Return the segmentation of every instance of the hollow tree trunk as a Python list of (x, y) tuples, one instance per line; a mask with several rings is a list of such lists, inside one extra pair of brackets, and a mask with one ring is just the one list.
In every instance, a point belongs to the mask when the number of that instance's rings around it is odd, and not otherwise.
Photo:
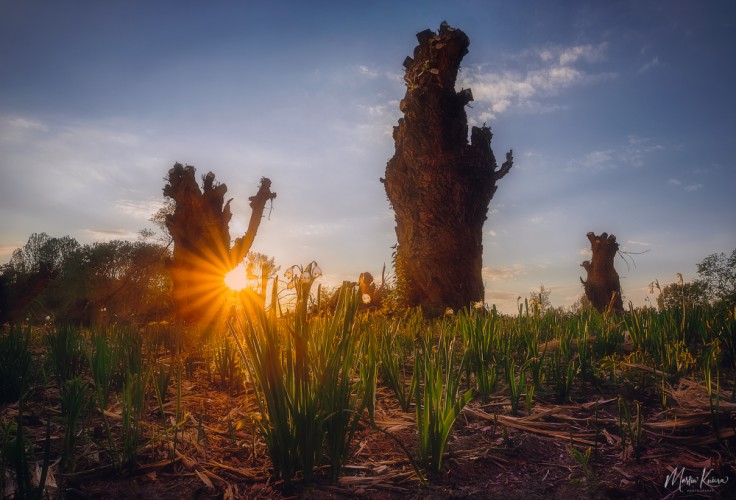
[(398, 244), (395, 259), (398, 292), (406, 306), (421, 306), (431, 314), (443, 311), (445, 307), (460, 308), (468, 306), (471, 302), (483, 300), (484, 290), (481, 274), (482, 260), (482, 230), (490, 201), (497, 188), (495, 183), (508, 173), (513, 164), (512, 151), (506, 153), (506, 160), (499, 170), (490, 144), (493, 135), (489, 127), (472, 127), (470, 145), (465, 107), (473, 99), (470, 89), (454, 90), (461, 60), (468, 51), (469, 39), (461, 30), (453, 29), (443, 22), (438, 33), (426, 30), (416, 35), (419, 42), (412, 58), (408, 56), (404, 62), (407, 91), (399, 106), (404, 115), (394, 129), (395, 154), (387, 164), (384, 186), (395, 213)]
[(215, 175), (211, 172), (202, 177), (202, 189), (195, 178), (196, 169), (192, 166), (186, 166), (176, 163), (168, 173), (168, 184), (163, 188), (164, 195), (175, 200), (175, 212), (166, 216), (166, 226), (173, 240), (174, 248), (170, 270), (172, 279), (172, 297), (178, 319), (191, 323), (209, 323), (222, 309), (224, 297), (224, 275), (242, 261), (251, 247), (262, 218), (266, 202), (275, 198), (277, 194), (270, 192), (271, 180), (262, 177), (258, 193), (249, 199), (252, 212), (246, 234), (230, 244), (229, 222), (232, 216), (229, 200), (225, 202), (226, 184), (215, 183)]
[(614, 259), (619, 248), (615, 235), (609, 235), (604, 232), (598, 238), (592, 231), (586, 235), (591, 244), (592, 256), (591, 261), (585, 261), (580, 265), (587, 271), (587, 280), (581, 279), (586, 295), (594, 307), (601, 312), (611, 309), (617, 313), (623, 313), (623, 306), (621, 288), (619, 276), (614, 267)]

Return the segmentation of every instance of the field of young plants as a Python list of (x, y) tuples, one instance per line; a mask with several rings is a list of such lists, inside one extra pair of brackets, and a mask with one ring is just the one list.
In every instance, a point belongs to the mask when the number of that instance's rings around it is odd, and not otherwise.
[(734, 449), (736, 397), (736, 311), (709, 307), (632, 310), (620, 316), (584, 311), (577, 314), (546, 313), (522, 303), (517, 315), (507, 316), (485, 308), (472, 308), (429, 321), (418, 311), (380, 315), (362, 312), (359, 292), (344, 289), (333, 312), (316, 315), (308, 311), (311, 281), (298, 284), (295, 310), (279, 316), (242, 292), (228, 322), (210, 329), (184, 329), (161, 323), (138, 328), (109, 324), (91, 330), (52, 324), (41, 327), (18, 325), (4, 329), (0, 338), (0, 482), (4, 496), (19, 498), (63, 497), (68, 498), (268, 498), (279, 497), (334, 498), (559, 497), (569, 495), (648, 498), (687, 495), (732, 497), (736, 491)]

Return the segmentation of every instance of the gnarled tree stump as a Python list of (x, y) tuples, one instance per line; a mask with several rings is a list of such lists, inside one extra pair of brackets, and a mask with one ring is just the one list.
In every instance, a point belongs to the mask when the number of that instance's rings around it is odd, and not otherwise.
[(412, 56), (404, 61), (407, 91), (399, 106), (404, 115), (394, 129), (395, 155), (388, 162), (383, 182), (395, 214), (398, 244), (395, 256), (395, 270), (399, 295), (406, 306), (421, 306), (431, 314), (444, 311), (447, 306), (458, 309), (485, 298), (481, 274), (482, 260), (482, 230), (490, 201), (496, 190), (496, 182), (508, 173), (513, 164), (512, 151), (506, 153), (506, 160), (499, 169), (490, 144), (493, 135), (489, 127), (472, 127), (470, 145), (465, 107), (473, 98), (470, 89), (454, 90), (461, 60), (468, 51), (469, 39), (462, 31), (442, 23), (438, 34), (428, 29), (416, 35), (419, 42)]
[(591, 244), (592, 256), (591, 261), (585, 261), (580, 265), (587, 271), (587, 280), (581, 279), (586, 295), (592, 304), (598, 311), (603, 312), (610, 309), (617, 313), (623, 313), (622, 293), (619, 276), (614, 267), (614, 259), (619, 248), (615, 235), (609, 235), (604, 232), (598, 238), (592, 231), (586, 235)]
[(224, 299), (224, 275), (243, 260), (251, 247), (262, 218), (266, 202), (275, 198), (277, 194), (270, 192), (271, 180), (262, 177), (258, 193), (250, 198), (251, 216), (246, 234), (230, 244), (229, 223), (232, 217), (230, 206), (231, 199), (225, 202), (226, 185), (215, 182), (215, 175), (211, 172), (202, 177), (202, 189), (195, 179), (196, 168), (192, 166), (186, 166), (176, 163), (168, 173), (168, 182), (162, 193), (175, 201), (175, 212), (166, 216), (166, 226), (175, 244), (170, 269), (172, 280), (172, 297), (178, 318), (190, 323), (209, 323), (221, 311)]

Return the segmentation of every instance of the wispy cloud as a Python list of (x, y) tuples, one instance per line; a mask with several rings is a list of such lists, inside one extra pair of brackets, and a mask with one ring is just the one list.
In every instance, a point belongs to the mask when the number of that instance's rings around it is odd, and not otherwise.
[(123, 229), (85, 229), (84, 232), (92, 239), (96, 241), (107, 241), (119, 239), (128, 240), (137, 238), (138, 234), (132, 231)]
[(614, 156), (615, 150), (608, 150), (594, 151), (586, 154), (583, 158), (571, 160), (565, 170), (569, 172), (584, 170), (591, 171), (600, 171), (612, 169), (617, 167), (617, 165), (614, 161)]
[(541, 113), (560, 109), (560, 105), (539, 102), (540, 99), (557, 94), (564, 89), (576, 86), (591, 84), (616, 78), (617, 74), (609, 72), (589, 72), (585, 63), (596, 63), (604, 60), (607, 45), (604, 43), (599, 45), (553, 46), (526, 51), (516, 56), (515, 61), (521, 61), (522, 69), (502, 69), (497, 72), (485, 72), (482, 66), (465, 69), (458, 82), (458, 87), (471, 88), (476, 102), (487, 106), (478, 112), (478, 119), (485, 121), (493, 119), (500, 113), (513, 109), (535, 113)]
[(140, 219), (147, 220), (155, 213), (163, 207), (163, 200), (150, 200), (146, 201), (134, 200), (122, 200), (119, 200), (114, 203), (115, 208), (120, 212)]
[(646, 157), (651, 154), (665, 149), (664, 146), (656, 142), (651, 138), (632, 135), (628, 135), (627, 142), (621, 149), (621, 158), (624, 163), (636, 167), (644, 166), (646, 161)]
[(645, 166), (651, 155), (657, 152), (665, 149), (665, 147), (650, 138), (633, 135), (629, 135), (625, 143), (611, 149), (593, 151), (586, 154), (581, 158), (574, 159), (570, 161), (565, 169), (568, 172), (586, 171), (597, 172), (613, 169), (623, 166), (635, 167), (637, 168)]
[(659, 57), (655, 56), (650, 60), (638, 69), (637, 72), (638, 74), (642, 74), (660, 65)]
[(682, 187), (683, 190), (687, 192), (691, 192), (699, 190), (705, 186), (701, 183), (695, 183), (684, 185), (682, 181), (676, 178), (669, 178), (666, 185)]
[(591, 258), (592, 256), (592, 249), (588, 247), (582, 247), (584, 248), (580, 248), (577, 252), (578, 255), (587, 258)]
[(41, 122), (27, 117), (15, 116), (5, 116), (0, 118), (0, 143), (4, 143), (9, 144), (21, 142), (31, 139), (38, 134), (48, 131), (48, 126)]
[(482, 268), (482, 276), (484, 280), (491, 281), (503, 281), (512, 279), (524, 274), (526, 270), (525, 266), (521, 264), (514, 264), (509, 266), (493, 267), (487, 266)]
[(363, 65), (358, 66), (358, 70), (361, 75), (371, 79), (376, 78), (380, 75), (377, 71), (372, 69), (367, 66)]
[(700, 166), (693, 169), (691, 173), (701, 175), (706, 174), (710, 174), (711, 172), (718, 171), (722, 170), (723, 167), (718, 163), (714, 163), (709, 166)]

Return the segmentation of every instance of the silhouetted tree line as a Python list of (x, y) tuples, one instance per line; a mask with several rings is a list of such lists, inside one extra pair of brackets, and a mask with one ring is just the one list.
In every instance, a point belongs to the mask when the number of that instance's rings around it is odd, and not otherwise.
[(44, 233), (34, 233), (23, 247), (15, 250), (9, 262), (0, 268), (0, 323), (23, 321), (41, 322), (50, 321), (88, 324), (109, 322), (142, 323), (170, 318), (172, 312), (171, 297), (171, 285), (167, 264), (170, 260), (170, 251), (165, 245), (149, 239), (151, 234), (143, 231), (136, 242), (118, 240), (82, 245), (70, 236), (56, 238)]

